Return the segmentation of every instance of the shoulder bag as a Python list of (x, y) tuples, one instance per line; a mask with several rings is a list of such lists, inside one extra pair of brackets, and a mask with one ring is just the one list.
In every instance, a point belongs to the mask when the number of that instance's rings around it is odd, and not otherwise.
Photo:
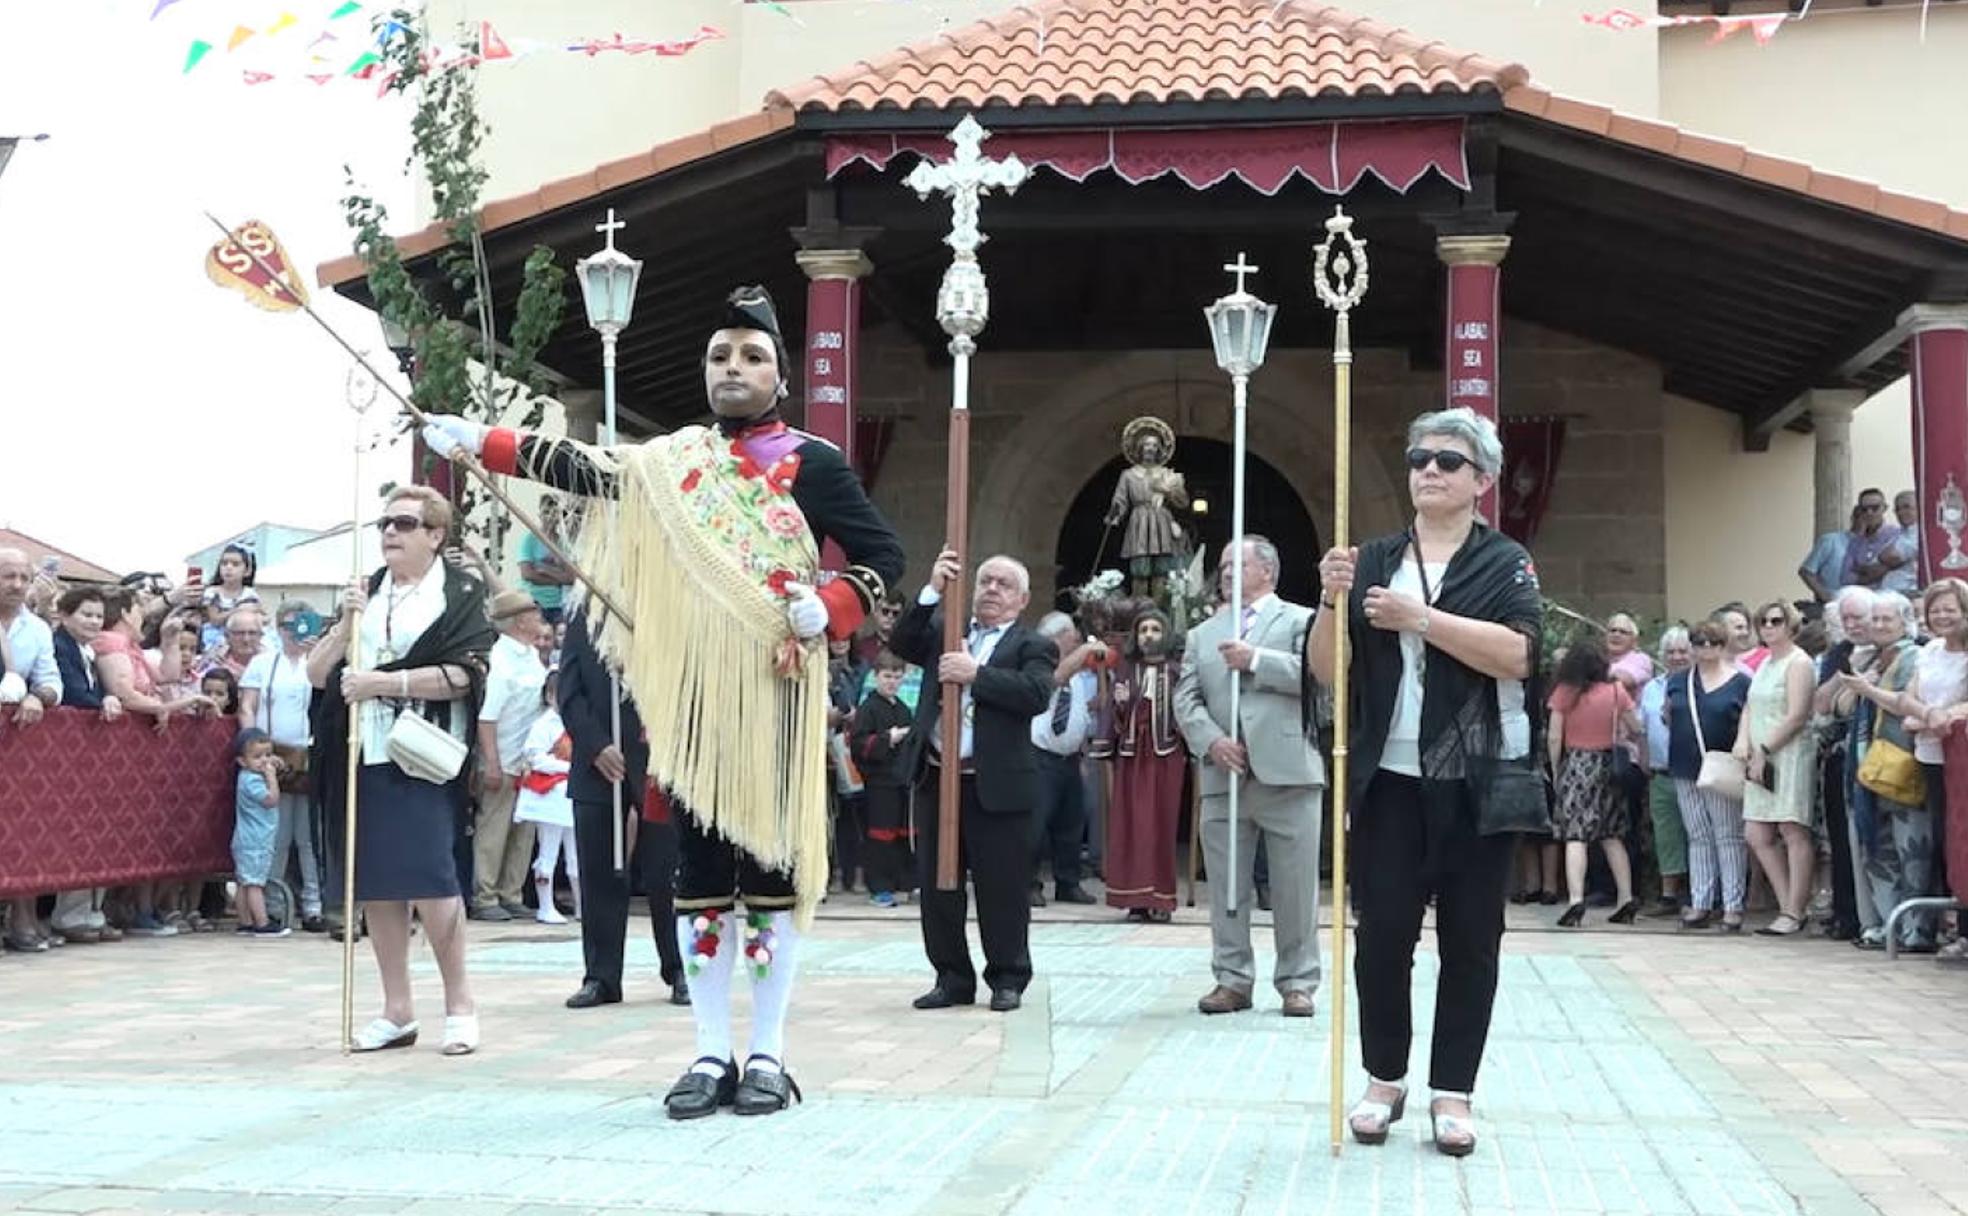
[[(309, 769), (310, 748), (306, 745), (294, 746), (273, 742), (271, 746), (274, 755), (284, 768), (286, 777), (298, 779), (307, 776)], [(277, 651), (272, 655), (267, 686), (261, 692), (259, 707), (264, 729), (270, 738), (273, 732), (272, 705), (283, 655)]]
[(1858, 783), (1875, 794), (1905, 806), (1923, 807), (1926, 799), (1926, 776), (1915, 756), (1905, 748), (1885, 737), (1881, 731), (1885, 717), (1884, 708), (1876, 708), (1873, 735), (1857, 774)]
[(1478, 810), (1478, 832), (1484, 836), (1521, 833), (1539, 837), (1549, 837), (1553, 831), (1545, 781), (1532, 758), (1522, 760), (1498, 759)]
[(1702, 761), (1696, 784), (1698, 790), (1719, 795), (1733, 801), (1742, 801), (1746, 782), (1746, 765), (1731, 752), (1712, 751), (1707, 748), (1701, 721), (1696, 668), (1691, 668), (1688, 675), (1689, 711)]
[(396, 717), (386, 738), (386, 752), (389, 759), (411, 777), (435, 784), (448, 784), (461, 773), (467, 754), (466, 745), (407, 706)]

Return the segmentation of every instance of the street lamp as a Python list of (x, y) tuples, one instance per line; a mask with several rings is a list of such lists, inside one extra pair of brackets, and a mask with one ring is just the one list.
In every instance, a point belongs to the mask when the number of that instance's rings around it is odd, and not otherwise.
[[(617, 339), (632, 317), (636, 288), (644, 264), (615, 249), (614, 234), (625, 226), (610, 207), (606, 221), (595, 228), (605, 236), (605, 249), (578, 261), (576, 267), (589, 323), (601, 336), (603, 348), (604, 410), (604, 444), (612, 448), (617, 442), (616, 365)], [(622, 784), (614, 783), (613, 860), (616, 874), (626, 870), (626, 846)], [(612, 739), (619, 752), (622, 741), (620, 676), (611, 672), (611, 717)]]
[(378, 316), (386, 347), (396, 357), (400, 373), (409, 378), (413, 370), (415, 358), (415, 343), (408, 329), (384, 313), (379, 311)]
[[(1263, 364), (1276, 308), (1245, 291), (1244, 277), (1257, 270), (1240, 251), (1236, 262), (1222, 268), (1236, 276), (1236, 289), (1205, 309), (1216, 361), (1233, 381), (1233, 472), (1231, 542), (1234, 547), (1231, 568), (1231, 586), (1226, 613), (1238, 639), (1243, 637), (1243, 539), (1244, 535), (1247, 389), (1249, 377)], [(1237, 911), (1237, 824), (1240, 784), (1238, 773), (1231, 771), (1229, 793), (1228, 879), (1224, 898), (1226, 914), (1234, 916)], [(1240, 677), (1231, 678), (1228, 711), (1231, 741), (1240, 740)]]

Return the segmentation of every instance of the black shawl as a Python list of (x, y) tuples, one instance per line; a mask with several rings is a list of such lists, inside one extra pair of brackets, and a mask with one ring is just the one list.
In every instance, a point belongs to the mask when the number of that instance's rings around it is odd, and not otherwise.
[[(489, 651), (499, 635), (488, 618), (486, 589), (482, 581), (447, 564), (444, 573), (444, 612), (401, 657), (373, 669), (388, 672), (443, 665), (457, 667), (467, 672), (469, 685), (464, 696), (451, 701), (407, 702), (440, 729), (450, 729), (454, 712), (466, 714), (467, 761), (449, 787), (462, 814), (466, 806), (477, 732), (470, 728), (483, 701)], [(349, 706), (341, 694), (341, 677), (347, 666), (346, 657), (330, 671), (325, 686), (314, 693), (310, 712), (313, 740), (310, 765), (323, 826), (340, 824), (345, 805)], [(341, 838), (339, 826), (323, 832), (330, 852), (339, 857)], [(372, 574), (367, 589), (372, 601), (387, 575), (387, 569)], [(358, 639), (350, 638), (351, 653)]]
[[(1423, 776), (1428, 784), (1451, 783), (1462, 796), (1445, 800), (1441, 815), (1466, 819), (1473, 829), (1476, 798), (1492, 779), (1503, 741), (1496, 681), (1433, 647), (1426, 648), (1420, 745)], [(1372, 628), (1364, 613), (1366, 590), (1390, 585), (1413, 539), (1407, 531), (1362, 544), (1348, 607), (1351, 711), (1349, 805), (1358, 808), (1379, 765), (1395, 712), (1403, 665), (1398, 633)], [(1532, 674), (1525, 682), (1525, 709), (1531, 724), (1531, 755), (1535, 758), (1542, 729), (1542, 701), (1537, 673), (1542, 625), (1542, 602), (1532, 558), (1515, 542), (1478, 521), (1446, 568), (1434, 606), (1446, 613), (1509, 626), (1526, 637)], [(1310, 722), (1313, 691), (1308, 663), (1305, 704)]]

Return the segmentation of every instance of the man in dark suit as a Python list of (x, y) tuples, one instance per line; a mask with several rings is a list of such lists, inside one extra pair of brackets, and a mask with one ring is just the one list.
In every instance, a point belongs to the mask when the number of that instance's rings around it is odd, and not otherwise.
[[(613, 825), (619, 781), (622, 813), (636, 817), (643, 806), (648, 749), (636, 708), (624, 691), (621, 712), (621, 750), (614, 747), (610, 713), (611, 679), (595, 650), (584, 611), (569, 613), (558, 678), (559, 707), (573, 747), (569, 784), (574, 813), (582, 918), (581, 924), (585, 971), (583, 984), (565, 1003), (574, 1009), (621, 1002), (624, 950), (631, 891), (628, 875), (614, 872)], [(671, 986), (670, 1004), (687, 1005), (690, 999), (674, 925), (673, 895), (678, 843), (674, 822), (640, 822), (629, 865), (642, 875), (664, 982)]]
[[(1016, 1010), (1032, 974), (1028, 943), (1029, 820), (1038, 796), (1037, 764), (1030, 741), (1030, 720), (1048, 707), (1059, 656), (1054, 643), (1017, 623), (1029, 600), (1029, 574), (1022, 564), (1004, 555), (989, 558), (978, 567), (965, 649), (942, 654), (943, 594), (962, 574), (954, 552), (946, 549), (937, 559), (930, 583), (893, 629), (891, 650), (926, 670), (914, 731), (904, 745), (901, 772), (915, 774), (922, 927), (927, 957), (937, 973), (934, 987), (913, 1003), (919, 1010), (973, 1004), (977, 979), (964, 934), (968, 903), (961, 883), (967, 870), (977, 890), (979, 929), (986, 959), (984, 977), (993, 1011)], [(962, 765), (958, 890), (936, 890), (940, 765)], [(941, 738), (940, 704), (945, 682), (964, 688), (962, 739), (954, 745)]]

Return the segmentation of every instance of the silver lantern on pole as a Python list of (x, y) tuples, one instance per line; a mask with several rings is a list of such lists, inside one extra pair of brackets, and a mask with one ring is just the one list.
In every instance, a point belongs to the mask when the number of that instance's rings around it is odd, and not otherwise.
[[(1233, 380), (1233, 472), (1231, 538), (1234, 559), (1230, 564), (1231, 586), (1226, 610), (1235, 638), (1243, 638), (1243, 569), (1245, 518), (1246, 417), (1249, 378), (1264, 362), (1277, 306), (1262, 301), (1245, 290), (1245, 276), (1257, 270), (1240, 251), (1236, 261), (1222, 268), (1236, 276), (1236, 289), (1205, 309), (1216, 362)], [(1224, 897), (1226, 913), (1236, 915), (1239, 878), (1237, 832), (1241, 775), (1233, 770), (1229, 775), (1229, 828)], [(1230, 681), (1229, 732), (1232, 742), (1241, 742), (1241, 686), (1246, 673), (1233, 673)]]

